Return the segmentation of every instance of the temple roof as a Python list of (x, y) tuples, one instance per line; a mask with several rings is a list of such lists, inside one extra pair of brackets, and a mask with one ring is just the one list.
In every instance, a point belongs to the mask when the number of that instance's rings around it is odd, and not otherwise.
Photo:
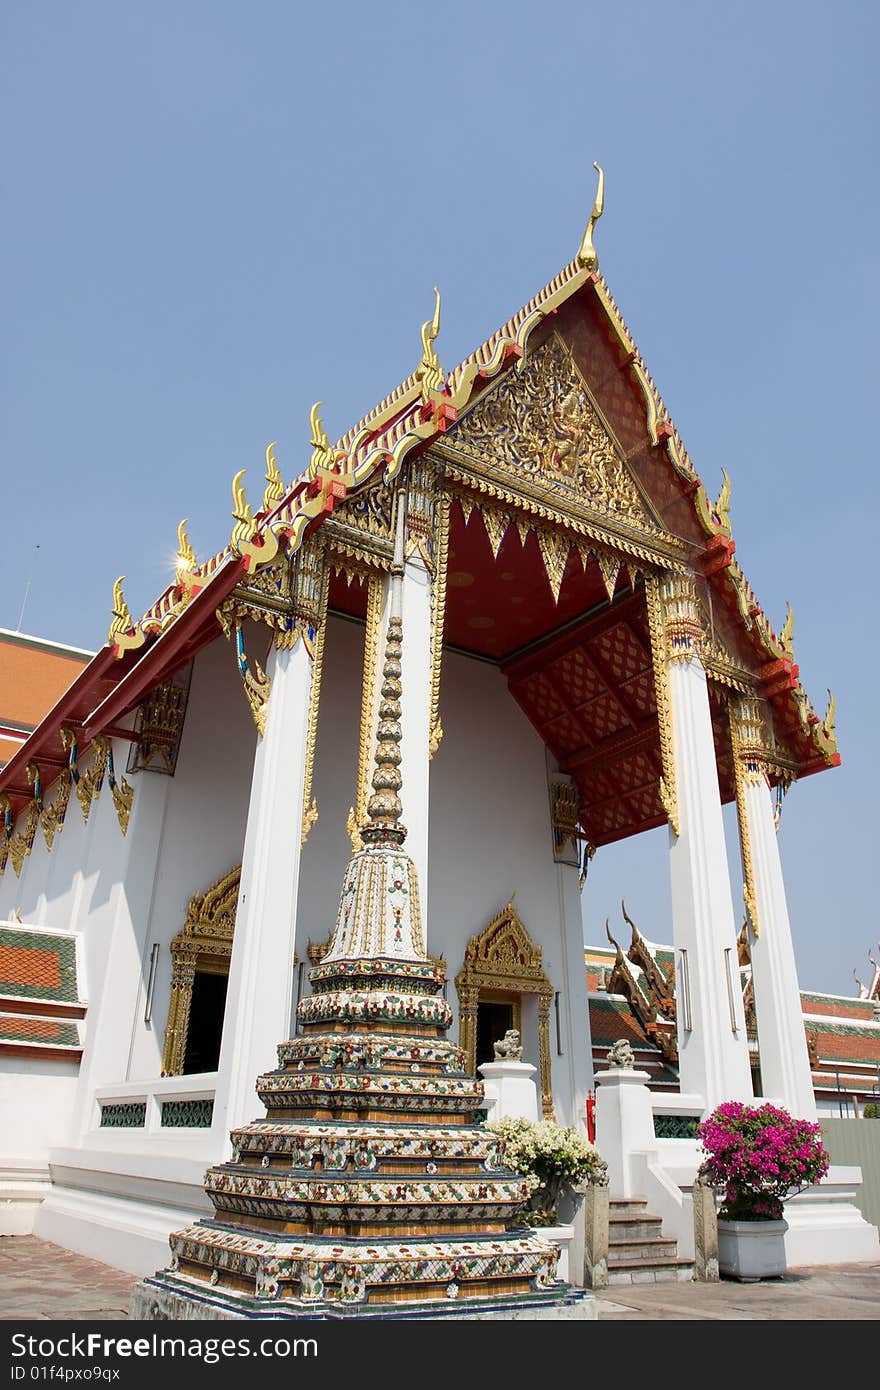
[[(272, 561), (282, 546), (292, 552), (344, 502), (379, 481), (392, 482), (404, 464), (455, 434), (456, 425), (506, 376), (525, 370), (533, 333), (546, 342), (548, 325), (565, 319), (572, 334), (587, 316), (600, 326), (605, 342), (604, 372), (608, 390), (628, 406), (637, 401), (640, 441), (627, 440), (627, 459), (638, 457), (643, 493), (660, 499), (670, 566), (695, 569), (711, 588), (713, 611), (747, 655), (773, 711), (774, 723), (792, 751), (792, 770), (800, 777), (838, 763), (832, 703), (824, 719), (819, 718), (800, 682), (788, 623), (778, 634), (762, 610), (736, 558), (729, 516), (729, 484), (714, 503), (693, 464), (604, 279), (582, 247), (581, 252), (499, 329), (444, 377), (432, 349), (440, 318), (423, 328), (424, 356), (418, 370), (331, 446), (313, 409), (311, 459), (285, 490), (270, 450), (264, 504), (254, 513), (246, 499), (239, 473), (233, 483), (235, 525), (228, 545), (200, 565), (183, 555), (174, 580), (138, 622), (129, 614), (119, 582), (114, 592), (114, 618), (107, 642), (0, 773), (0, 794), (7, 794), (15, 814), (31, 796), (25, 768), (35, 761), (43, 768), (44, 786), (66, 763), (58, 734), (65, 723), (78, 731), (80, 755), (95, 735), (118, 732), (145, 694), (219, 633), (215, 610), (244, 577)], [(638, 557), (637, 528), (616, 526), (621, 545)]]

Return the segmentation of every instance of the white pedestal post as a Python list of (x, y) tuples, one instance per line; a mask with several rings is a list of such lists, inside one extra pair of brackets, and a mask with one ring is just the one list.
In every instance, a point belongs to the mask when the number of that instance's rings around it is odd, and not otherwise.
[(487, 1114), (490, 1120), (496, 1120), (510, 1116), (521, 1117), (536, 1122), (540, 1117), (536, 1082), (534, 1078), (537, 1073), (536, 1066), (523, 1062), (499, 1061), (480, 1065), (478, 1071), (484, 1082), (486, 1100), (493, 1103)]
[(242, 862), (241, 881), (225, 1014), (212, 1128), (224, 1140), (232, 1128), (253, 1118), (260, 1108), (255, 1096), (256, 1076), (276, 1066), (276, 1047), (290, 1032), (296, 911), (301, 848), (304, 780), (312, 663), (301, 637), (294, 650), (272, 648), (266, 668), (271, 681), (265, 736), (257, 744)]
[(747, 1038), (738, 966), (736, 933), (726, 851), (706, 675), (699, 657), (701, 632), (693, 579), (674, 575), (662, 585), (678, 813), (680, 834), (670, 830), (670, 854), (680, 1079), (682, 1091), (703, 1095), (709, 1110), (725, 1100), (751, 1100), (752, 1090)]
[(596, 1073), (596, 1145), (608, 1168), (609, 1190), (613, 1197), (629, 1198), (644, 1195), (633, 1175), (631, 1160), (635, 1153), (642, 1155), (656, 1150), (651, 1094), (647, 1086), (650, 1076), (648, 1072), (624, 1068), (613, 1068)]

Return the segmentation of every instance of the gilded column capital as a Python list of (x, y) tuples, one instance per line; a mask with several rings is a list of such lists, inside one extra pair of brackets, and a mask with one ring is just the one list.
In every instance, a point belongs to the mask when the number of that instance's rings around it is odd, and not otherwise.
[(759, 782), (767, 778), (770, 741), (761, 700), (749, 697), (730, 701), (730, 720), (732, 744), (739, 768), (746, 782)]
[(309, 539), (296, 553), (291, 581), (291, 606), (294, 617), (301, 624), (316, 630), (324, 620), (326, 608), (325, 575), (327, 560), (325, 547), (320, 536)]
[(692, 574), (669, 573), (663, 576), (660, 583), (661, 607), (669, 662), (685, 662), (694, 657), (700, 657), (703, 649), (705, 635), (695, 579)]

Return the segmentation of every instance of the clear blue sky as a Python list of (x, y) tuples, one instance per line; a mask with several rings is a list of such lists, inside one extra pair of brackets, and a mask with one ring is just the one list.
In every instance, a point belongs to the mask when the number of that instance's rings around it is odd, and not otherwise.
[[(186, 514), (200, 556), (221, 546), (230, 532), (230, 477), (244, 466), (257, 494), (265, 443), (274, 439), (286, 479), (306, 462), (309, 404), (321, 396), (332, 438), (414, 368), (435, 282), (445, 295), (440, 358), (449, 367), (538, 289), (576, 250), (594, 192), (593, 158), (606, 166), (608, 203), (596, 237), (603, 270), (709, 489), (729, 470), (737, 553), (767, 613), (779, 623), (791, 599), (802, 678), (817, 705), (835, 688), (843, 767), (793, 788), (780, 831), (802, 984), (846, 993), (878, 940), (876, 548), (877, 98), (878, 7), (867, 3), (645, 3), (323, 4), (197, 0), (143, 4), (6, 0), (0, 19), (4, 143), (2, 447), (4, 570), (0, 625), (16, 628), (27, 574), (34, 566), (25, 630), (92, 647), (105, 639), (113, 579), (125, 572), (130, 607), (140, 613), (170, 578), (177, 523)], [(668, 937), (669, 896), (663, 837), (656, 833), (596, 857), (584, 900), (589, 940), (622, 894), (647, 936)]]

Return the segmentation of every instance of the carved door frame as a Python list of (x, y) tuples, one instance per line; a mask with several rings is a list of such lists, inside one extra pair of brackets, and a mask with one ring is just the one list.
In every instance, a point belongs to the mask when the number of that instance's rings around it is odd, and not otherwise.
[(162, 1065), (162, 1076), (182, 1074), (186, 1052), (194, 979), (197, 970), (218, 974), (228, 974), (233, 942), (242, 865), (238, 865), (221, 877), (203, 893), (196, 893), (189, 901), (185, 925), (171, 942), (172, 970), (169, 1010), (165, 1032)]
[(477, 1009), (481, 998), (491, 998), (493, 993), (538, 996), (539, 1067), (542, 1115), (549, 1120), (554, 1118), (549, 1030), (550, 1011), (555, 992), (542, 967), (542, 949), (532, 941), (511, 900), (467, 945), (462, 968), (455, 980), (459, 1003), (459, 1044), (465, 1052), (469, 1071), (476, 1073)]

